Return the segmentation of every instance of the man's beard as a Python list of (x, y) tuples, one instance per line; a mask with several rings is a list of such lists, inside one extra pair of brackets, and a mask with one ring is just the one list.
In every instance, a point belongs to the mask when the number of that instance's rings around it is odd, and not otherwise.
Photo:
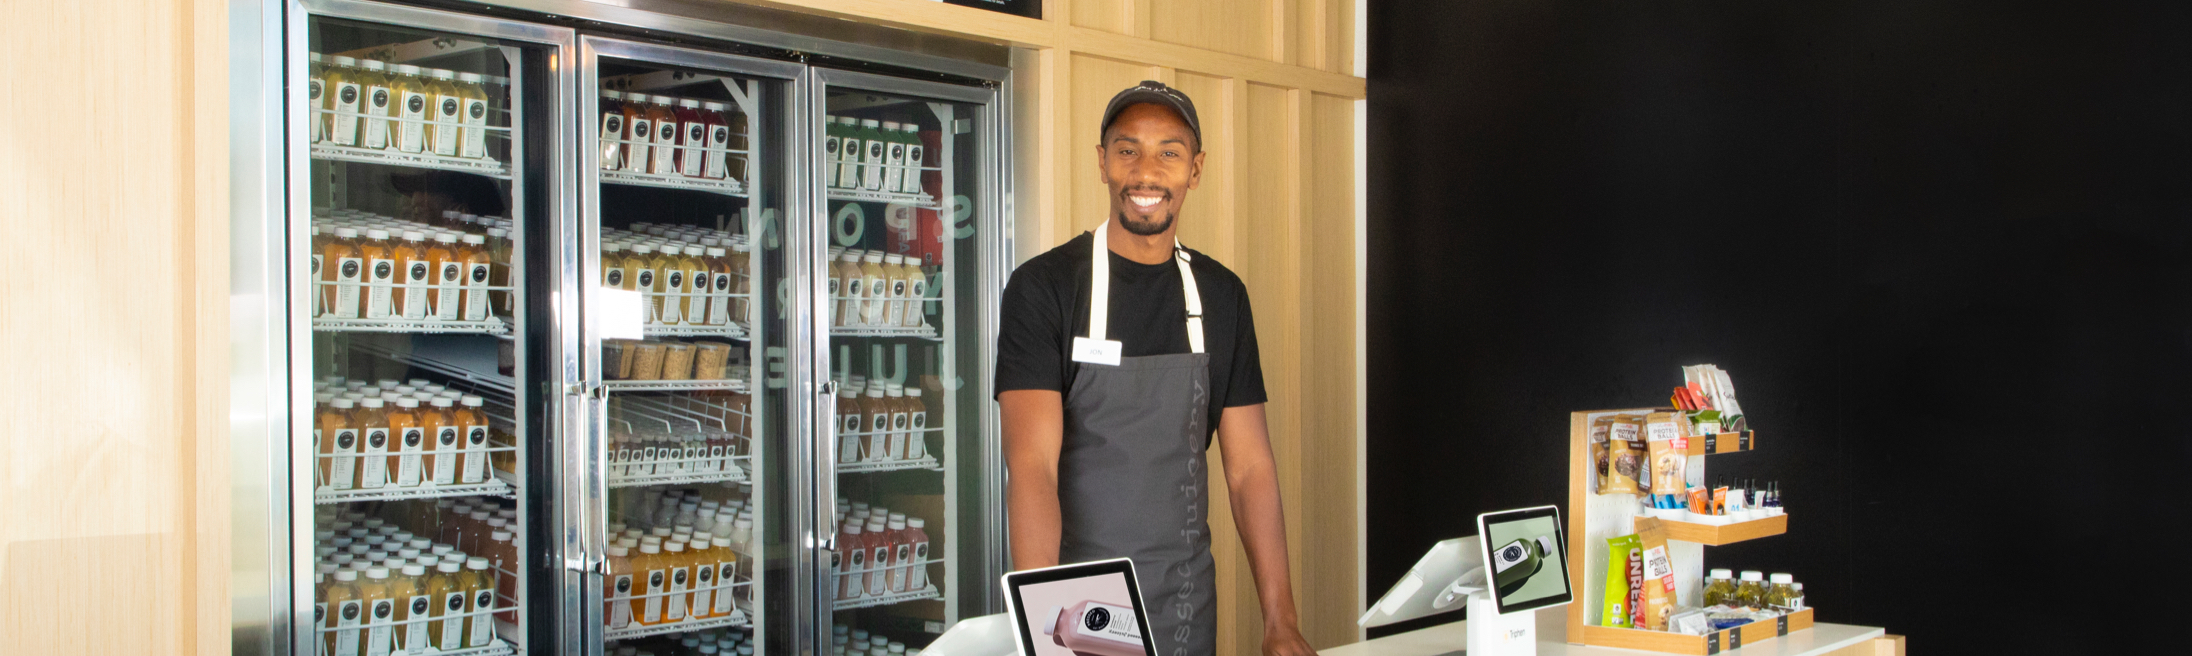
[(1153, 236), (1162, 234), (1172, 226), (1176, 215), (1170, 212), (1164, 213), (1162, 221), (1144, 221), (1133, 219), (1128, 212), (1121, 211), (1118, 215), (1121, 225), (1132, 234), (1143, 236)]

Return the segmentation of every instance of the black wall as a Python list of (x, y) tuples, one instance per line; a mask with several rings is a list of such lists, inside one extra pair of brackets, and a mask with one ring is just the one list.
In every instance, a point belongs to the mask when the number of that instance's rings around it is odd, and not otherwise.
[(1397, 580), (1434, 540), (1470, 534), (1475, 512), (1566, 501), (1568, 411), (1663, 404), (1685, 364), (1714, 363), (1730, 371), (1764, 451), (1713, 457), (1710, 472), (1782, 481), (1792, 519), (1788, 535), (1706, 550), (1708, 566), (1794, 572), (1823, 621), (1884, 626), (1926, 653), (2071, 653), (2137, 645), (2136, 621), (2170, 621), (2192, 582), (2192, 492), (2192, 35), (2187, 3), (2022, 5), (1997, 2), (1598, 2), (1390, 0), (1371, 7), (1369, 136), (1369, 585), (1375, 595)]

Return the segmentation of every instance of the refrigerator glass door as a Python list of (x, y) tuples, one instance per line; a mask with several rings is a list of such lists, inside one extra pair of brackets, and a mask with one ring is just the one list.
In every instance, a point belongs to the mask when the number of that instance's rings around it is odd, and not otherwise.
[(288, 121), (291, 367), (293, 507), (311, 510), (293, 517), (296, 573), (293, 610), (297, 617), (293, 654), (374, 655), (394, 653), (503, 654), (526, 651), (528, 592), (547, 589), (529, 576), (531, 512), (520, 500), (530, 484), (525, 465), (542, 439), (541, 398), (527, 383), (542, 371), (534, 336), (547, 327), (529, 273), (537, 233), (559, 220), (558, 138), (552, 128), (563, 96), (554, 62), (567, 60), (572, 32), (435, 11), (364, 3), (315, 1), (293, 8), (288, 34)]
[(793, 652), (794, 632), (784, 628), (801, 617), (790, 600), (799, 554), (787, 541), (786, 520), (798, 500), (789, 467), (791, 352), (784, 218), (794, 206), (787, 177), (799, 65), (588, 36), (581, 39), (583, 214), (580, 282), (586, 384), (596, 388), (592, 445), (581, 485), (602, 491), (564, 512), (583, 521), (575, 548), (588, 554), (597, 573), (583, 581), (589, 616), (569, 628), (589, 632), (575, 653), (735, 654)]
[(915, 652), (959, 619), (1000, 611), (994, 598), (1003, 559), (993, 405), (987, 390), (994, 300), (1002, 284), (994, 258), (1000, 257), (998, 170), (994, 89), (923, 82), (819, 68), (812, 112), (818, 218), (820, 298), (816, 321), (826, 333), (820, 368), (838, 391), (819, 453), (834, 460), (834, 483), (819, 490), (834, 507), (835, 545), (820, 557), (822, 609), (830, 618), (824, 639), (850, 653), (893, 653), (893, 643)]

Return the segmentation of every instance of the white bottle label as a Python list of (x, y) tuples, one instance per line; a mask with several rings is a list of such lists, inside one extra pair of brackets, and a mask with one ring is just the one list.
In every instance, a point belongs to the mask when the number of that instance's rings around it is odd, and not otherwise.
[(392, 622), (397, 601), (393, 599), (378, 599), (373, 601), (371, 608), (370, 623), (380, 625), (368, 628), (364, 653), (368, 656), (387, 656), (392, 648), (391, 642), (394, 636), (394, 627), (386, 623)]
[(880, 191), (884, 189), (883, 185), (887, 161), (887, 144), (884, 140), (870, 139), (863, 143), (866, 152), (861, 179), (861, 188), (868, 191)]
[(404, 652), (410, 654), (423, 654), (428, 647), (428, 619), (433, 608), (433, 604), (428, 596), (418, 595), (407, 600), (409, 610), (406, 616), (406, 624), (401, 627), (400, 643)]
[(431, 263), (424, 260), (413, 260), (405, 264), (402, 274), (405, 294), (401, 310), (402, 317), (411, 320), (421, 320), (427, 317), (432, 294), (430, 287), (434, 271)]
[(426, 125), (423, 121), (428, 118), (430, 101), (426, 94), (413, 91), (408, 91), (401, 94), (398, 116), (405, 120), (397, 121), (397, 148), (401, 151), (411, 153), (419, 153), (424, 150)]
[(894, 461), (906, 459), (907, 449), (906, 444), (910, 423), (910, 413), (903, 411), (896, 411), (891, 414), (892, 426), (892, 434), (887, 458)]
[(483, 482), (485, 478), (485, 467), (488, 456), (487, 447), (488, 427), (483, 425), (467, 426), (465, 430), (467, 449), (462, 465), (461, 482), (467, 484)]
[(488, 300), (488, 285), (490, 273), (490, 265), (486, 263), (472, 263), (466, 276), (463, 303), (463, 321), (483, 321), (487, 318)]
[(629, 121), (627, 142), (625, 146), (624, 169), (639, 173), (648, 173), (651, 161), (650, 144), (653, 140), (652, 124), (650, 119), (634, 117)]
[(671, 175), (676, 173), (675, 147), (680, 133), (675, 122), (661, 122), (654, 126), (655, 136), (650, 171), (658, 175)]
[(837, 136), (827, 136), (825, 140), (825, 186), (832, 188), (839, 187), (839, 169), (842, 165), (841, 138)]
[(694, 580), (691, 607), (692, 614), (697, 616), (708, 613), (714, 607), (715, 581), (716, 569), (712, 566), (704, 565), (694, 568)]
[(359, 478), (359, 488), (376, 489), (384, 487), (387, 481), (386, 475), (387, 463), (386, 454), (390, 437), (388, 428), (366, 428), (364, 435), (362, 467)]
[(710, 312), (707, 324), (715, 326), (724, 326), (729, 325), (731, 319), (730, 315), (733, 302), (731, 295), (733, 284), (731, 275), (727, 273), (713, 274), (714, 299), (710, 305)]
[(688, 284), (691, 289), (685, 312), (689, 323), (698, 325), (707, 323), (714, 301), (713, 278), (705, 268), (688, 270), (687, 275)]
[(914, 563), (909, 572), (908, 582), (909, 590), (923, 590), (926, 586), (927, 565), (929, 546), (929, 541), (920, 541), (913, 544), (913, 555)]
[(890, 427), (889, 413), (870, 413), (867, 422), (869, 426), (869, 430), (865, 460), (870, 461), (881, 461), (889, 459), (888, 442), (890, 434)]
[(728, 561), (717, 564), (717, 584), (720, 588), (713, 602), (712, 612), (713, 616), (727, 616), (733, 609), (733, 600), (730, 586), (734, 584), (736, 566), (734, 561)]
[(454, 482), (459, 458), (458, 451), (463, 446), (460, 442), (459, 428), (453, 426), (441, 426), (434, 437), (434, 449), (437, 453), (430, 477), (432, 482), (437, 485), (448, 485)]
[(841, 139), (842, 157), (839, 161), (836, 183), (839, 188), (860, 189), (861, 161), (864, 151), (861, 139), (846, 137)]
[(705, 124), (697, 121), (682, 123), (681, 155), (678, 168), (681, 173), (689, 177), (702, 177), (703, 156), (707, 143), (709, 130)]
[(890, 288), (888, 297), (890, 298), (885, 319), (885, 326), (903, 326), (906, 313), (906, 307), (908, 296), (908, 282), (903, 279), (889, 281)]
[(461, 648), (463, 641), (463, 631), (465, 624), (464, 614), (468, 595), (462, 591), (447, 593), (441, 611), (437, 616), (443, 618), (436, 647), (444, 651), (450, 651)]
[(323, 300), (324, 284), (325, 277), (323, 271), (323, 255), (319, 253), (314, 253), (311, 258), (311, 274), (309, 278), (312, 282), (311, 309), (312, 316), (319, 317), (325, 313), (325, 304)]
[(893, 560), (894, 565), (890, 570), (888, 580), (890, 590), (894, 592), (907, 592), (908, 572), (913, 566), (911, 559), (911, 544), (901, 543), (896, 545)]
[(710, 149), (705, 156), (704, 177), (720, 180), (728, 177), (728, 168), (726, 163), (728, 154), (730, 131), (729, 126), (717, 125), (709, 128), (708, 145)]
[(884, 190), (892, 192), (902, 191), (904, 178), (908, 174), (905, 168), (907, 152), (905, 143), (894, 141), (886, 142)]
[(623, 628), (629, 625), (632, 619), (631, 606), (629, 599), (632, 591), (633, 577), (629, 575), (623, 575), (615, 578), (613, 583), (612, 594), (613, 599), (608, 610), (608, 624), (610, 628)]
[(355, 429), (342, 429), (335, 432), (334, 447), (328, 484), (335, 490), (349, 490), (354, 486), (356, 458), (353, 454), (358, 452), (360, 437)]
[(485, 145), (487, 118), (487, 102), (481, 99), (471, 99), (466, 102), (464, 118), (463, 140), (460, 155), (467, 158), (479, 159), (487, 157)]
[(875, 547), (870, 557), (867, 577), (866, 588), (872, 596), (880, 596), (888, 593), (887, 582), (887, 572), (890, 564), (891, 552), (889, 545)]
[[(326, 108), (325, 84), (322, 78), (315, 77), (308, 80), (308, 106), (316, 110)], [(315, 143), (323, 141), (325, 137), (325, 123), (326, 117), (314, 111), (310, 117), (310, 142)]]
[(926, 456), (926, 426), (927, 414), (925, 410), (911, 412), (909, 419), (910, 428), (906, 439), (905, 458), (909, 460), (918, 460)]
[(396, 260), (383, 258), (375, 258), (368, 261), (367, 275), (368, 291), (365, 312), (366, 318), (381, 319), (390, 317), (393, 312), (392, 303), (392, 292), (396, 279), (398, 266)]
[(843, 465), (860, 461), (859, 453), (863, 438), (859, 435), (864, 415), (854, 413), (842, 415), (842, 425), (840, 431), (840, 444), (838, 454), (838, 462)]
[(622, 148), (619, 142), (624, 136), (624, 117), (620, 111), (609, 111), (603, 113), (600, 136), (600, 163), (603, 170), (619, 170), (622, 166)]
[(901, 326), (916, 328), (923, 326), (923, 315), (930, 304), (926, 302), (927, 294), (927, 286), (925, 277), (911, 280), (910, 285), (906, 310)]
[(873, 276), (868, 276), (863, 278), (863, 285), (868, 292), (863, 298), (861, 306), (862, 324), (869, 326), (881, 326), (885, 313), (885, 306), (888, 296), (888, 288), (884, 278)]
[(436, 287), (431, 294), (434, 300), (432, 307), (432, 319), (439, 321), (453, 321), (459, 317), (461, 288), (464, 282), (463, 267), (459, 262), (447, 261), (441, 264), (434, 279)]
[(357, 83), (345, 82), (335, 86), (332, 109), (336, 112), (329, 116), (330, 128), (329, 140), (338, 145), (353, 146), (358, 143), (357, 117), (354, 115), (359, 112), (361, 98), (363, 91)]
[[(644, 599), (641, 620), (643, 624), (653, 624), (662, 621), (662, 615), (664, 599), (662, 596), (648, 596)], [(659, 595), (667, 590), (667, 571), (658, 569), (647, 573), (646, 595)]]
[(920, 168), (925, 165), (923, 146), (917, 143), (907, 144), (907, 172), (899, 191), (918, 194), (922, 192), (922, 178), (924, 171)]
[[(494, 620), (491, 614), (472, 615), (469, 625), (469, 635), (466, 643), (468, 647), (486, 646), (492, 642), (494, 634)], [(496, 600), (494, 588), (491, 587), (473, 592), (473, 611), (490, 611), (494, 609)]]
[(388, 146), (389, 138), (389, 126), (386, 118), (375, 118), (392, 116), (393, 102), (393, 92), (390, 88), (377, 86), (365, 88), (366, 101), (364, 113), (368, 115), (365, 125), (363, 147), (382, 150)]
[(426, 436), (423, 428), (406, 428), (401, 434), (398, 447), (404, 455), (399, 458), (396, 485), (400, 487), (415, 487), (419, 484), (421, 475), (421, 453), (426, 447)]
[(660, 322), (666, 325), (676, 325), (684, 323), (681, 308), (682, 300), (690, 297), (683, 295), (689, 293), (684, 269), (666, 269), (658, 275), (664, 276), (664, 289), (666, 293), (663, 298)]
[(621, 267), (604, 267), (604, 283), (606, 287), (617, 289), (625, 289), (625, 270)]
[(462, 131), (464, 98), (458, 96), (442, 95), (434, 98), (433, 124), (430, 129), (432, 141), (431, 153), (442, 156), (454, 156), (458, 154)]
[[(342, 603), (338, 611), (338, 627), (355, 627), (365, 623), (363, 603), (359, 600), (349, 600)], [(361, 631), (354, 628), (349, 628), (337, 632), (335, 654), (357, 654)]]
[(851, 551), (849, 558), (846, 562), (847, 567), (843, 571), (841, 597), (847, 599), (852, 599), (864, 596), (865, 592), (865, 567), (868, 551), (864, 549), (856, 549)]
[(359, 257), (339, 258), (337, 265), (337, 283), (334, 287), (335, 301), (334, 315), (338, 318), (358, 318), (360, 314), (360, 284), (363, 280), (365, 264)]

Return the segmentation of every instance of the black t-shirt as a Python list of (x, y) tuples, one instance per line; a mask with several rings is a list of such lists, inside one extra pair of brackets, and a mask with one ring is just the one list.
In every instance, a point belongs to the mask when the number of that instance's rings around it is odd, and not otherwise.
[[(1093, 236), (1085, 233), (1022, 264), (1011, 276), (1002, 299), (997, 350), (996, 391), (1050, 390), (1068, 394), (1079, 365), (1071, 360), (1072, 341), (1088, 333)], [(1224, 408), (1260, 404), (1266, 400), (1250, 304), (1245, 286), (1235, 274), (1205, 254), (1188, 249), (1202, 302), (1206, 353), (1210, 356), (1209, 375), (1213, 401), (1207, 425), (1214, 433)], [(1139, 263), (1109, 252), (1111, 274), (1107, 338), (1122, 342), (1122, 358), (1191, 352), (1187, 334), (1185, 301), (1178, 265), (1172, 260), (1153, 265)]]

